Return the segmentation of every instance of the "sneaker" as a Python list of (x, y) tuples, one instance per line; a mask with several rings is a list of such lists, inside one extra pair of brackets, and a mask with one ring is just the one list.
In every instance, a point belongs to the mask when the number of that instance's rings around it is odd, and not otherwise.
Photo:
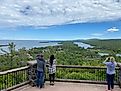
[(45, 85), (42, 85), (42, 88), (45, 88)]
[(52, 85), (52, 83), (49, 84)]
[(54, 85), (54, 82), (51, 84)]
[(42, 85), (40, 85), (40, 88), (42, 88)]

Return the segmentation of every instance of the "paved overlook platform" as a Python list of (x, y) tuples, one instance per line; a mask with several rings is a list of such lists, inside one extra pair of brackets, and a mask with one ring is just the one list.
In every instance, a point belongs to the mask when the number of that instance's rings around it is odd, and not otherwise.
[[(87, 66), (63, 65), (57, 65), (57, 70), (56, 81), (54, 86), (50, 86), (49, 83), (49, 81), (47, 80), (49, 76), (48, 77), (48, 73), (46, 73), (46, 80), (45, 88), (40, 89), (35, 87), (31, 87), (35, 84), (36, 78), (36, 61), (34, 64), (33, 61), (30, 65), (23, 67), (9, 70), (2, 72), (0, 72), (0, 91), (105, 91), (106, 89), (106, 85), (101, 85), (106, 83), (105, 78), (105, 74), (106, 68), (104, 67)], [(115, 87), (114, 91), (121, 91), (121, 88), (120, 89), (119, 86), (121, 87), (121, 70), (121, 66), (116, 68), (115, 83), (116, 84)], [(71, 75), (72, 77), (67, 79), (66, 76), (64, 79), (63, 75), (69, 74), (71, 73), (77, 73), (78, 79)], [(63, 70), (65, 71), (65, 74), (62, 74)], [(30, 83), (31, 85), (31, 86), (29, 85)], [(74, 70), (71, 70), (72, 69)]]
[[(96, 84), (91, 84), (79, 83), (75, 83), (61, 82), (55, 82), (55, 85), (54, 86), (50, 86), (48, 82), (45, 84), (45, 87), (41, 89), (34, 87), (29, 86), (31, 85), (26, 85), (21, 87), (11, 91), (105, 91), (106, 87), (106, 85)], [(113, 91), (121, 91), (121, 88), (120, 90), (119, 86), (115, 85), (115, 90)]]

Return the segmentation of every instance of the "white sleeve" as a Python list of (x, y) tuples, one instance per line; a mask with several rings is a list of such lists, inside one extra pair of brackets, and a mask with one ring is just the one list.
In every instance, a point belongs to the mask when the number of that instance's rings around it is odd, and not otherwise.
[(106, 60), (102, 63), (104, 64), (108, 63), (106, 61), (108, 60)]
[(106, 65), (110, 65), (110, 62), (103, 61), (105, 62), (102, 62)]
[(53, 62), (54, 65), (56, 65), (56, 59), (54, 59)]
[(114, 62), (115, 66), (117, 66), (117, 64), (118, 63)]

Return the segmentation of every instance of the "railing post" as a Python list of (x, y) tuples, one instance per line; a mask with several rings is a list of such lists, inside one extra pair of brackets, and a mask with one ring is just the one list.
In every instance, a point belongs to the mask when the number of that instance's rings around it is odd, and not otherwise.
[(121, 63), (118, 63), (120, 68), (119, 73), (119, 85), (121, 89)]
[(35, 61), (28, 61), (29, 69), (28, 74), (28, 78), (30, 82), (31, 87), (32, 86), (35, 86), (36, 84), (36, 74), (37, 62)]

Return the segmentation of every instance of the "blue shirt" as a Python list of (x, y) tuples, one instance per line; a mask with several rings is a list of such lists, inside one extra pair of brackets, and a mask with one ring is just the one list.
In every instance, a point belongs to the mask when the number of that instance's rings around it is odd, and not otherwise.
[(111, 75), (114, 74), (115, 74), (115, 68), (117, 64), (116, 62), (105, 62), (105, 61), (102, 63), (106, 64), (107, 68), (107, 69), (106, 73)]

